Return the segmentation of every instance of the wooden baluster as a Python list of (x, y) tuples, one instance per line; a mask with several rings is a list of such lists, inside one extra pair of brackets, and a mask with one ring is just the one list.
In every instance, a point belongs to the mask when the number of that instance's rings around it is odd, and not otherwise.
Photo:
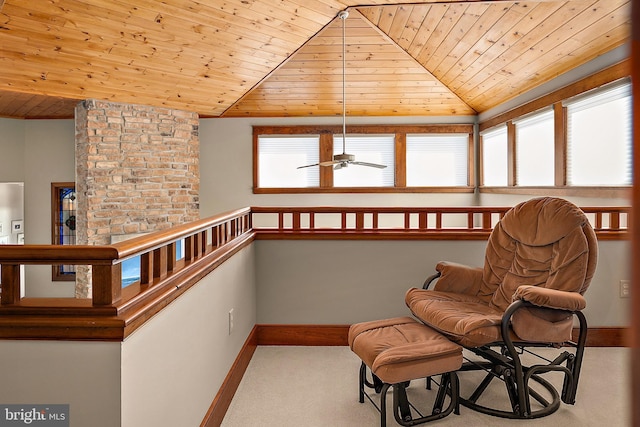
[(121, 263), (113, 265), (92, 265), (92, 301), (94, 306), (98, 306), (111, 305), (115, 304), (121, 300), (122, 280), (122, 274)]
[(482, 229), (485, 230), (491, 230), (492, 226), (491, 222), (492, 216), (492, 212), (484, 212), (482, 215)]
[(293, 211), (292, 213), (293, 219), (292, 217), (293, 226), (293, 230), (298, 231), (300, 230), (301, 224), (301, 217), (300, 219), (301, 212), (299, 211)]
[(474, 228), (474, 212), (468, 212), (467, 215), (467, 229), (471, 229), (470, 230)]
[(613, 231), (619, 231), (620, 229), (620, 212), (610, 212), (610, 218), (609, 229)]
[(238, 234), (238, 222), (237, 218), (229, 221), (230, 222), (231, 234), (231, 239), (234, 239)]
[(193, 251), (194, 240), (193, 236), (188, 236), (184, 239), (185, 251), (184, 249), (185, 255), (185, 263), (187, 263), (193, 260), (194, 258), (194, 249)]
[(167, 246), (167, 270), (168, 272), (172, 272), (174, 270), (176, 261), (176, 243), (174, 242)]
[(426, 230), (428, 227), (428, 213), (424, 211), (420, 211), (422, 212), (419, 212), (419, 229), (422, 230)]
[(21, 299), (20, 294), (20, 264), (1, 264), (1, 283), (2, 289), (0, 301), (0, 305), (9, 305), (18, 303)]
[(214, 249), (218, 248), (220, 244), (219, 233), (219, 227), (217, 226), (211, 229), (212, 236), (212, 248)]
[(410, 222), (411, 216), (410, 212), (405, 212), (404, 215), (404, 228), (405, 230), (409, 230), (410, 228)]
[(356, 212), (356, 229), (359, 230), (363, 230), (364, 228), (364, 212)]
[(315, 214), (314, 212), (310, 212), (309, 215), (309, 228), (312, 230), (316, 229), (315, 228)]
[(436, 214), (436, 230), (442, 230), (442, 213), (441, 211), (437, 211)]
[(140, 256), (140, 281), (141, 285), (148, 285), (152, 284), (153, 280), (153, 274), (152, 276), (153, 268), (153, 259), (150, 253), (146, 252)]
[(167, 273), (167, 246), (162, 247), (152, 251), (153, 255), (153, 275), (154, 279), (158, 279), (166, 277)]
[(595, 227), (594, 225), (595, 230), (601, 230), (603, 226), (602, 223), (602, 212), (596, 212), (595, 217)]

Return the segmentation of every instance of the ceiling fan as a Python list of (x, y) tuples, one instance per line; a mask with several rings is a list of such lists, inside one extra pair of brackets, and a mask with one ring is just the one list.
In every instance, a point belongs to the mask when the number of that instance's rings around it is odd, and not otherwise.
[(345, 35), (346, 20), (349, 15), (348, 11), (344, 10), (339, 12), (338, 16), (342, 21), (342, 129), (342, 145), (343, 149), (341, 154), (335, 154), (332, 160), (298, 167), (297, 169), (305, 168), (315, 166), (334, 166), (334, 170), (345, 168), (350, 164), (355, 165), (373, 167), (382, 169), (387, 167), (386, 165), (357, 161), (355, 159), (355, 155), (346, 153), (346, 120), (345, 83), (346, 79), (345, 75), (346, 69), (346, 33)]

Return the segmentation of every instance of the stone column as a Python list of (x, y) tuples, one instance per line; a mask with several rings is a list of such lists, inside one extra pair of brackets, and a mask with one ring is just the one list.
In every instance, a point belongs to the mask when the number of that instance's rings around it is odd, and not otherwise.
[[(113, 236), (128, 235), (152, 232), (199, 219), (199, 158), (198, 113), (139, 105), (117, 103), (95, 100), (85, 100), (76, 106), (76, 192), (78, 198), (77, 213), (77, 244), (101, 245), (110, 244)], [(88, 268), (79, 268), (76, 274), (76, 298), (91, 298), (91, 282)]]

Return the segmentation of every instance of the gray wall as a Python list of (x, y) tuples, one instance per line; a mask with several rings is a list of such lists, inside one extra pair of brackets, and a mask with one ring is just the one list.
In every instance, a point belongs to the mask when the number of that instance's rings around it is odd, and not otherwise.
[(2, 384), (0, 388), (0, 401), (4, 404), (44, 404), (70, 404), (71, 427), (119, 427), (121, 398), (120, 355), (121, 343), (109, 342), (97, 342), (2, 340), (0, 344), (0, 364), (2, 376)]
[[(333, 240), (311, 241), (261, 240), (256, 242), (256, 266), (258, 310), (257, 322), (263, 324), (345, 324), (410, 314), (404, 302), (405, 292), (412, 287), (420, 287), (426, 278), (435, 272), (434, 267), (437, 262), (443, 260), (474, 266), (482, 266), (486, 241), (343, 241)], [(587, 308), (584, 312), (590, 327), (615, 327), (629, 325), (629, 299), (619, 296), (619, 280), (630, 278), (628, 271), (630, 246), (628, 242), (603, 241), (599, 243), (599, 257), (597, 271), (586, 294)]]
[[(51, 244), (51, 205), (50, 188), (51, 182), (75, 181), (75, 163), (74, 124), (73, 120), (17, 120), (0, 118), (0, 182), (18, 182), (24, 184), (23, 206), (18, 207), (23, 211), (23, 224), (25, 244)], [(37, 266), (26, 266), (25, 271), (25, 296), (36, 297), (41, 296), (72, 297), (74, 293), (74, 282), (51, 282), (51, 267)], [(0, 204), (6, 203), (8, 199), (3, 199)]]
[[(256, 286), (253, 266), (255, 254), (253, 246), (248, 246), (232, 257), (186, 292), (137, 330), (122, 343), (122, 427), (152, 427), (197, 426), (201, 422), (240, 350), (256, 322)], [(228, 312), (234, 310), (234, 332), (228, 332)]]

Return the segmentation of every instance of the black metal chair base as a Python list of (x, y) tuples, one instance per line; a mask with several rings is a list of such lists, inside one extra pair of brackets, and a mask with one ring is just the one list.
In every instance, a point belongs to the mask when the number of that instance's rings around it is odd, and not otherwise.
[[(463, 365), (458, 372), (478, 371), (482, 370), (486, 372), (486, 376), (469, 396), (459, 398), (460, 404), (472, 410), (493, 416), (512, 419), (531, 419), (544, 417), (552, 414), (558, 410), (562, 401), (569, 404), (575, 404), (575, 393), (579, 371), (575, 369), (575, 355), (565, 351), (548, 364), (528, 366), (523, 366), (515, 352), (516, 359), (511, 358), (508, 351), (497, 352), (487, 347), (471, 349), (477, 354), (487, 360), (483, 362), (468, 362)], [(503, 410), (478, 404), (477, 402), (493, 380), (499, 380), (504, 384), (511, 407), (511, 411)], [(539, 375), (549, 372), (559, 372), (565, 375), (562, 394), (559, 393), (555, 386)], [(537, 383), (545, 392), (537, 391), (529, 385), (531, 380)], [(534, 402), (538, 403), (539, 409), (531, 407)], [(577, 356), (581, 359), (581, 353)]]
[[(365, 396), (380, 413), (381, 421), (381, 427), (386, 427), (387, 412), (386, 407), (386, 395), (389, 388), (393, 388), (393, 414), (397, 423), (403, 426), (413, 426), (444, 418), (452, 412), (459, 414), (459, 382), (456, 372), (442, 373), (437, 393), (430, 415), (421, 415), (409, 401), (406, 392), (409, 382), (390, 384), (382, 382), (378, 377), (372, 374), (373, 381), (369, 382), (367, 378), (367, 368), (363, 361), (360, 368), (359, 383), (359, 401), (363, 404)], [(380, 394), (380, 406), (377, 405), (365, 391), (365, 386)], [(446, 395), (450, 397), (449, 405), (444, 409)], [(430, 390), (431, 378), (427, 378), (427, 388)], [(413, 412), (418, 413), (418, 417), (414, 418)]]
[[(461, 405), (475, 411), (496, 417), (512, 419), (531, 419), (544, 417), (552, 414), (558, 410), (560, 406), (560, 397), (554, 386), (542, 378), (535, 376), (531, 378), (545, 388), (549, 394), (550, 400), (546, 399), (530, 387), (527, 393), (541, 405), (541, 409), (532, 411), (529, 404), (527, 408), (520, 408), (517, 402), (510, 395), (512, 402), (512, 411), (506, 411), (478, 404), (475, 400), (475, 394), (468, 398), (459, 397), (459, 402)], [(507, 381), (507, 390), (510, 391), (510, 386)]]

